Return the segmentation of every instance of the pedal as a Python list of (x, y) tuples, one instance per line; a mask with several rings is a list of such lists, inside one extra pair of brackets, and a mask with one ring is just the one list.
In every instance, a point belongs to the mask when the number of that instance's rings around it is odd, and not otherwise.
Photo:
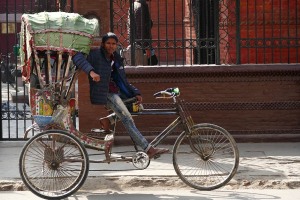
[(110, 133), (112, 134), (106, 134), (105, 138), (103, 139), (106, 141), (112, 141), (114, 138), (114, 134)]

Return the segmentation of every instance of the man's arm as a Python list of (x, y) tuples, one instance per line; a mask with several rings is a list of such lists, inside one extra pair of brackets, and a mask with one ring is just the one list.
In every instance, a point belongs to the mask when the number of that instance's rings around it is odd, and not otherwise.
[(79, 52), (75, 54), (72, 59), (74, 64), (82, 70), (92, 78), (92, 80), (97, 82), (100, 81), (100, 75), (96, 73), (95, 73), (94, 69), (91, 64), (87, 61), (84, 55), (80, 52)]

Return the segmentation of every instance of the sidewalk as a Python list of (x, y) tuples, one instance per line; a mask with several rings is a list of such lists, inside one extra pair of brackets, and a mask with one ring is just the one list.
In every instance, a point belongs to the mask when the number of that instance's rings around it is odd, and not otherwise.
[[(238, 172), (234, 177), (224, 188), (229, 189), (287, 189), (300, 188), (300, 143), (239, 143), (238, 146), (240, 153), (240, 163)], [(138, 170), (130, 163), (121, 162), (108, 164), (91, 163), (88, 179), (84, 185), (84, 189), (93, 189), (95, 186), (95, 180), (98, 184), (97, 188), (98, 190), (100, 180), (102, 186), (109, 187), (114, 186), (121, 187), (125, 185), (128, 187), (135, 185), (139, 186), (152, 184), (157, 186), (172, 185), (172, 186), (185, 187), (181, 180), (178, 179), (172, 164), (172, 154), (166, 154), (155, 160), (151, 160), (150, 166), (146, 169), (142, 170)], [(18, 169), (19, 155), (25, 142), (18, 142), (4, 141), (0, 143), (0, 190), (20, 190), (22, 184)], [(115, 152), (134, 149), (130, 146), (125, 147), (114, 147), (113, 150)], [(96, 155), (89, 158), (99, 160)], [(172, 151), (172, 146), (161, 146), (168, 148)], [(97, 151), (89, 150), (89, 153), (97, 153)]]

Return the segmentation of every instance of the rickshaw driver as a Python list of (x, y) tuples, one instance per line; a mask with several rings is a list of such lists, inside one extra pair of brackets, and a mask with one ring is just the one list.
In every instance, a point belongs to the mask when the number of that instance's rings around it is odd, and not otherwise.
[(127, 108), (121, 99), (136, 97), (139, 104), (143, 101), (139, 90), (132, 85), (128, 83), (125, 72), (123, 63), (120, 55), (116, 52), (118, 40), (118, 38), (114, 33), (110, 32), (102, 36), (102, 42), (100, 48), (92, 49), (86, 59), (83, 54), (79, 52), (73, 56), (73, 63), (87, 74), (88, 74), (90, 86), (90, 99), (92, 104), (106, 105), (108, 108), (112, 109), (120, 120), (135, 143), (137, 144), (146, 152), (150, 159), (159, 155), (169, 152), (169, 150), (164, 148), (156, 148), (150, 145), (149, 143), (137, 128), (131, 115)]

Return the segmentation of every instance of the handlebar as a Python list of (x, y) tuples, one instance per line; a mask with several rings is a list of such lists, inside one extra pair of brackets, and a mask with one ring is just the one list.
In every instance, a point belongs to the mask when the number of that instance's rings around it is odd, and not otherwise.
[(153, 96), (156, 98), (171, 98), (176, 97), (180, 95), (180, 92), (178, 87), (173, 87), (175, 88), (167, 88), (166, 90), (160, 91), (154, 94)]
[[(154, 94), (154, 97), (157, 98), (172, 98), (180, 95), (180, 92), (178, 87), (173, 87), (175, 88), (167, 88), (166, 90), (160, 91)], [(123, 100), (124, 104), (126, 104), (133, 103), (137, 101), (137, 98), (135, 97), (131, 97), (133, 98), (130, 98)]]

